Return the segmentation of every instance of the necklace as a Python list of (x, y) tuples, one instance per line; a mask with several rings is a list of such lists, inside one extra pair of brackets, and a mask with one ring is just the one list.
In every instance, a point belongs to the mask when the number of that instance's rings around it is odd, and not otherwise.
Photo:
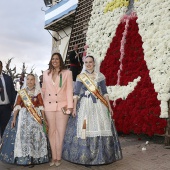
[(92, 73), (94, 73), (94, 69), (92, 72), (89, 72), (88, 70), (84, 70), (90, 75), (88, 75), (91, 80), (94, 81), (95, 79), (95, 74)]
[(35, 87), (29, 88), (28, 86), (27, 88), (27, 92), (30, 97), (34, 96), (34, 93)]
[(28, 91), (32, 91), (35, 87), (29, 88), (28, 86), (27, 89)]
[(87, 73), (92, 74), (94, 73), (94, 69), (92, 72), (90, 72), (87, 70), (85, 70)]

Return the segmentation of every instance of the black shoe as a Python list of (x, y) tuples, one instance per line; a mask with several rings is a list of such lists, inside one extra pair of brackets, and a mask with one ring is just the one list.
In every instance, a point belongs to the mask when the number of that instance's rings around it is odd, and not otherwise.
[(24, 165), (24, 167), (33, 168), (35, 166), (33, 165)]
[(85, 165), (86, 168), (91, 168), (91, 166), (89, 165)]
[(30, 165), (29, 168), (33, 168), (34, 166), (35, 165)]

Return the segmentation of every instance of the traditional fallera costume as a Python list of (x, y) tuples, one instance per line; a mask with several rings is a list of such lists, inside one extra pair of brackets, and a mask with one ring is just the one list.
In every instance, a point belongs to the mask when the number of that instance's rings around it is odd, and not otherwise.
[(14, 128), (11, 128), (11, 124), (13, 119), (13, 115), (11, 118), (5, 130), (2, 140), (2, 146), (0, 150), (0, 158), (3, 162), (22, 165), (38, 164), (43, 163), (49, 162), (49, 151), (50, 151), (46, 135), (47, 131), (47, 127), (43, 122), (42, 116), (40, 110), (44, 110), (43, 102), (39, 85), (38, 81), (35, 75), (36, 82), (36, 86), (32, 89), (30, 91), (26, 85), (26, 79), (22, 89), (18, 93), (15, 104), (14, 111), (20, 109), (16, 120), (16, 124)]
[(77, 109), (75, 118), (70, 116), (68, 123), (64, 141), (63, 150), (63, 159), (75, 163), (87, 165), (92, 165), (107, 164), (122, 159), (122, 154), (120, 145), (114, 123), (108, 110), (108, 103), (104, 97), (107, 93), (105, 82), (105, 78), (103, 74), (99, 72), (94, 74), (96, 75), (93, 79), (89, 77), (87, 71), (82, 71), (82, 73), (78, 76), (75, 87), (74, 93), (74, 97), (79, 97), (78, 101), (76, 109)]

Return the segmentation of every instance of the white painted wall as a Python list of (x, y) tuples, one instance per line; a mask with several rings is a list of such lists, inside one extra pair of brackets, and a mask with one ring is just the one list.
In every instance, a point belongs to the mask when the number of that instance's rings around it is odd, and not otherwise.
[[(66, 27), (63, 32), (61, 29), (61, 31), (58, 32), (61, 37), (65, 37), (61, 39), (60, 41), (59, 48), (58, 46), (59, 50), (59, 51), (62, 56), (64, 61), (65, 61), (67, 51), (70, 37), (71, 33), (71, 27)], [(64, 32), (65, 31), (66, 32), (68, 36), (66, 36), (66, 34)]]

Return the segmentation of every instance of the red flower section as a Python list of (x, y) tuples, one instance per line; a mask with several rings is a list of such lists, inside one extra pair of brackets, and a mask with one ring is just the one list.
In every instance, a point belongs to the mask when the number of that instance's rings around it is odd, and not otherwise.
[(108, 58), (104, 60), (104, 62), (101, 67), (101, 72), (103, 72), (106, 76), (106, 71), (107, 73), (107, 77), (106, 81), (107, 85), (115, 85), (117, 81), (117, 73), (119, 68), (120, 62), (119, 63), (120, 53), (120, 47), (121, 43), (120, 43), (122, 38), (122, 34), (125, 28), (125, 24), (123, 22), (123, 24), (121, 23), (118, 27), (116, 33), (117, 31), (117, 35), (120, 35), (115, 37), (117, 38), (114, 38), (108, 50), (105, 58)]
[[(126, 38), (125, 51), (125, 55), (122, 62), (123, 66), (123, 70), (121, 72), (120, 85), (126, 85), (131, 82), (139, 76), (142, 78), (138, 83), (133, 92), (129, 94), (126, 100), (118, 99), (116, 102), (116, 106), (113, 108), (114, 114), (115, 123), (118, 131), (127, 134), (131, 132), (138, 134), (146, 134), (150, 136), (157, 134), (164, 134), (166, 125), (166, 120), (159, 118), (160, 112), (160, 102), (157, 98), (157, 94), (154, 89), (154, 86), (151, 81), (144, 57), (142, 45), (142, 41), (141, 37), (138, 32), (138, 26), (136, 22), (136, 18), (132, 18), (129, 23), (128, 32)], [(120, 49), (122, 34), (125, 28), (125, 23), (120, 23), (116, 31), (116, 35), (113, 39), (111, 44), (107, 51), (105, 58), (101, 65), (101, 71), (106, 77), (106, 82), (107, 86), (116, 85), (117, 81), (117, 73), (119, 69), (120, 61), (119, 63), (120, 53)]]

